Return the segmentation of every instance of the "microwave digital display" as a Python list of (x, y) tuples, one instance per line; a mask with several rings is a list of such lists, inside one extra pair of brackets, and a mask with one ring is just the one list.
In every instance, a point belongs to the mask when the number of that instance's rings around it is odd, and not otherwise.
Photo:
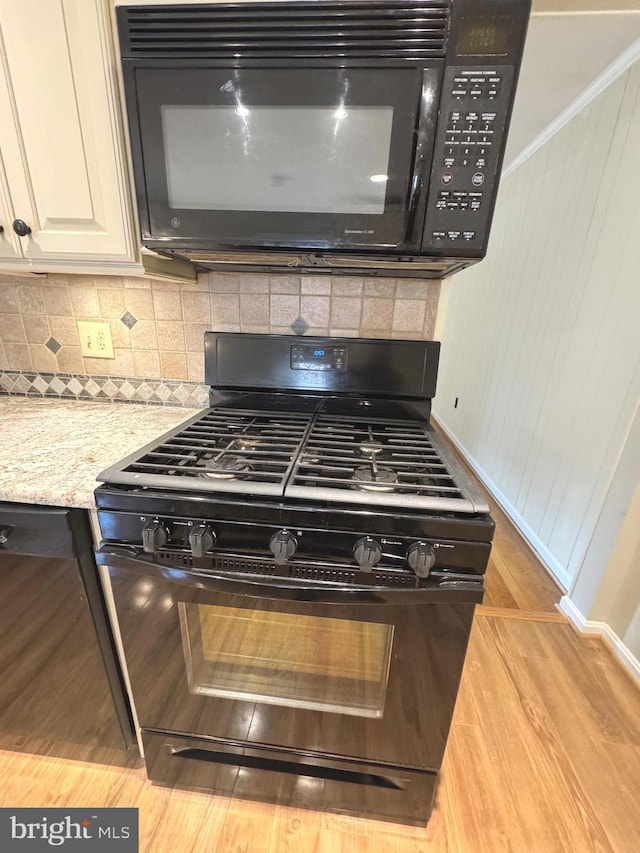
[(469, 55), (507, 55), (512, 25), (512, 16), (505, 15), (499, 16), (477, 16), (467, 16), (462, 19), (458, 41), (456, 46), (458, 55), (462, 56)]
[(329, 371), (346, 371), (347, 355), (347, 348), (343, 346), (319, 347), (311, 345), (292, 345), (291, 350), (290, 363), (291, 369), (298, 370)]

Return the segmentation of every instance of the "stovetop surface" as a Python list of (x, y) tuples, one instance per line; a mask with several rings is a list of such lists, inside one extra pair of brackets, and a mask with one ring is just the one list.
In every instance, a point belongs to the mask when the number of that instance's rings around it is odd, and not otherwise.
[(229, 396), (103, 472), (96, 479), (109, 484), (175, 492), (225, 495), (268, 496), (306, 502), (339, 503), (365, 507), (387, 507), (464, 513), (488, 513), (486, 501), (418, 410), (408, 402), (388, 400), (347, 400), (333, 397), (269, 393)]

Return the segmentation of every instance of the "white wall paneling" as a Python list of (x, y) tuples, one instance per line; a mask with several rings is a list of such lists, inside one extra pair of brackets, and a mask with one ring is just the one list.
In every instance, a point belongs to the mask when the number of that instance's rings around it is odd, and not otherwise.
[(503, 182), (498, 199), (489, 252), (486, 261), (454, 277), (444, 337), (435, 414), (497, 490), (535, 541), (566, 585), (581, 564), (622, 449), (640, 393), (640, 289), (637, 284), (640, 266), (640, 157), (640, 61), (636, 63)]

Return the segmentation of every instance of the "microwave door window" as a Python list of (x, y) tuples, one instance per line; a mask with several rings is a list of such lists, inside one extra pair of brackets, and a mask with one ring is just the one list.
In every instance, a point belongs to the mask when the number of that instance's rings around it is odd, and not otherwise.
[(380, 215), (384, 213), (394, 114), (393, 106), (351, 106), (346, 107), (163, 105), (161, 109), (169, 208), (176, 210), (203, 210), (330, 214)]

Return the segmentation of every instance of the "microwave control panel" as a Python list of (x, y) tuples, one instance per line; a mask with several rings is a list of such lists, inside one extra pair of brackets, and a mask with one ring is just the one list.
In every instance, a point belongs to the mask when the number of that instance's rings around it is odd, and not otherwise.
[(445, 255), (456, 255), (469, 249), (474, 255), (485, 250), (493, 210), (506, 135), (505, 126), (511, 104), (514, 70), (512, 66), (497, 65), (493, 68), (448, 67), (445, 73), (429, 189), (422, 250)]

